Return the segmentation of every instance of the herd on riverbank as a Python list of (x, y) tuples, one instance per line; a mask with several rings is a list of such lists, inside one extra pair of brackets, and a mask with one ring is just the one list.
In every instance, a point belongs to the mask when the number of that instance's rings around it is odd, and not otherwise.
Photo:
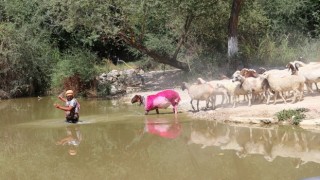
[(271, 97), (273, 97), (273, 104), (276, 104), (278, 95), (282, 98), (283, 103), (287, 103), (288, 98), (292, 98), (291, 102), (294, 103), (298, 100), (302, 101), (304, 95), (315, 94), (312, 87), (313, 83), (318, 90), (317, 84), (320, 80), (320, 63), (316, 62), (313, 62), (306, 64), (300, 61), (295, 61), (287, 64), (286, 69), (273, 69), (261, 71), (257, 71), (252, 69), (247, 69), (245, 68), (240, 71), (235, 72), (230, 79), (208, 81), (204, 81), (201, 77), (194, 84), (184, 83), (182, 85), (182, 90), (187, 89), (191, 99), (190, 103), (193, 110), (195, 109), (192, 103), (195, 99), (197, 102), (197, 111), (199, 111), (198, 102), (201, 101), (206, 101), (207, 108), (211, 102), (213, 110), (215, 108), (217, 96), (222, 96), (222, 100), (221, 105), (232, 103), (235, 108), (239, 100), (239, 96), (244, 96), (244, 99), (248, 101), (248, 106), (251, 106), (252, 101), (264, 102), (269, 105)]
[[(317, 87), (317, 83), (320, 78), (320, 63), (313, 62), (306, 64), (299, 61), (289, 62), (286, 68), (280, 69), (271, 69), (267, 70), (263, 68), (260, 68), (256, 70), (250, 69), (244, 69), (235, 72), (231, 78), (211, 81), (204, 81), (201, 77), (193, 83), (179, 82), (174, 86), (180, 94), (182, 99), (179, 106), (182, 105), (184, 110), (191, 109), (195, 112), (200, 110), (204, 107), (199, 107), (199, 102), (201, 101), (205, 102), (205, 109), (208, 109), (210, 104), (212, 109), (220, 107), (217, 113), (224, 111), (228, 111), (229, 107), (236, 107), (241, 99), (245, 100), (249, 106), (252, 104), (270, 104), (271, 97), (273, 97), (273, 104), (285, 104), (290, 98), (292, 103), (296, 102), (296, 99), (303, 100), (303, 96), (311, 96), (313, 97), (318, 94), (314, 92)], [(181, 89), (187, 89), (186, 94), (177, 89), (177, 85), (181, 85), (182, 83)], [(197, 107), (192, 106), (195, 100), (197, 103)], [(279, 94), (281, 96), (281, 100), (276, 98)], [(188, 104), (190, 99), (191, 107)], [(278, 109), (275, 113), (282, 109)], [(155, 107), (160, 109), (162, 107)]]

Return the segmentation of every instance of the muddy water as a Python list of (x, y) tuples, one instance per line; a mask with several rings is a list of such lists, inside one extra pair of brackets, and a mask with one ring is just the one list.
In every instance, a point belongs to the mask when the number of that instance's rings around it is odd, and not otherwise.
[(53, 108), (52, 104), (59, 101), (54, 97), (47, 97), (40, 99), (35, 98), (17, 99), (0, 102), (0, 179), (133, 179), (223, 179), (227, 180), (240, 179), (248, 180), (265, 179), (273, 179), (289, 180), (320, 176), (320, 133), (307, 131), (298, 128), (273, 126), (269, 127), (250, 127), (232, 126), (210, 122), (188, 119), (184, 113), (179, 114), (178, 119), (174, 119), (171, 110), (163, 111), (158, 116), (153, 113), (144, 117), (142, 108), (129, 104), (124, 104), (117, 101), (79, 99), (81, 106), (80, 124), (69, 124), (64, 122), (63, 112)]

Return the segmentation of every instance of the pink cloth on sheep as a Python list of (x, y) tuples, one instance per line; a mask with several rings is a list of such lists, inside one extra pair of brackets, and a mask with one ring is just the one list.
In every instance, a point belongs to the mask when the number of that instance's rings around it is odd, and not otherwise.
[(176, 91), (172, 90), (163, 90), (154, 95), (149, 95), (146, 97), (145, 104), (145, 110), (148, 111), (156, 109), (164, 109), (170, 106), (170, 105), (175, 106), (179, 104), (180, 98), (179, 94)]

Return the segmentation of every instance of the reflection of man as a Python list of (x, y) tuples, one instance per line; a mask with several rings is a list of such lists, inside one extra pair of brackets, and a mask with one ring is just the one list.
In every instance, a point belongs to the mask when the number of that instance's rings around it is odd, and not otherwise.
[(145, 132), (147, 132), (151, 134), (157, 135), (162, 137), (165, 138), (173, 139), (179, 136), (182, 130), (181, 125), (177, 120), (173, 121), (172, 121), (165, 119), (147, 119), (145, 123)]
[(80, 132), (79, 126), (69, 126), (66, 128), (67, 132), (67, 136), (56, 142), (56, 145), (67, 145), (69, 146), (69, 150), (68, 151), (70, 155), (76, 155), (77, 153), (77, 148), (79, 147), (80, 143), (82, 140), (82, 136)]

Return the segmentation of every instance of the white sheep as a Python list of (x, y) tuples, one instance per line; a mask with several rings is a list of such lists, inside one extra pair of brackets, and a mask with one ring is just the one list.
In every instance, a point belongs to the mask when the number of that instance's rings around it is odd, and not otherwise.
[[(226, 98), (226, 102), (230, 102), (227, 88), (224, 87), (220, 82), (221, 81), (212, 80), (214, 81), (206, 81), (201, 78), (198, 78), (197, 81), (198, 84), (206, 84), (204, 83), (211, 85), (214, 89), (213, 96), (215, 96), (214, 100), (215, 99), (217, 99), (217, 96), (220, 95), (222, 96), (222, 99), (221, 104), (224, 104)], [(215, 104), (216, 104), (216, 102), (212, 102)]]
[(220, 86), (222, 86), (227, 89), (227, 90), (229, 97), (229, 102), (230, 104), (232, 99), (233, 107), (237, 106), (236, 105), (236, 102), (238, 101), (235, 99), (241, 95), (244, 95), (248, 100), (247, 94), (248, 93), (241, 88), (241, 83), (237, 81), (235, 82), (234, 82), (231, 80), (220, 80), (219, 83)]
[(248, 77), (246, 78), (240, 74), (235, 75), (234, 73), (233, 80), (234, 81), (238, 81), (241, 83), (240, 88), (242, 88), (248, 95), (248, 106), (251, 106), (252, 102), (252, 99), (253, 95), (256, 96), (260, 96), (261, 93), (266, 100), (266, 92), (269, 87), (268, 81), (262, 76), (258, 76), (260, 75), (256, 74), (257, 77)]
[(314, 82), (318, 91), (319, 89), (316, 83), (320, 82), (320, 63), (316, 62), (312, 62), (308, 64), (306, 64), (300, 61), (295, 61), (291, 63), (295, 66), (295, 68), (299, 70), (299, 74), (304, 76), (306, 79), (306, 83), (305, 81), (307, 88), (308, 92), (314, 93), (313, 92), (312, 85)]
[[(278, 93), (286, 104), (286, 100), (283, 96), (283, 92), (290, 91), (292, 90), (294, 92), (294, 96), (292, 100), (293, 104), (296, 100), (298, 94), (299, 96), (299, 100), (302, 100), (303, 96), (304, 85), (305, 81), (305, 77), (297, 73), (293, 64), (290, 63), (287, 65), (294, 74), (292, 74), (287, 75), (283, 74), (282, 73), (280, 77), (279, 74), (268, 73), (264, 73), (263, 76), (267, 79), (270, 86), (270, 89), (275, 92), (274, 99), (274, 104), (276, 103), (276, 99), (278, 95)], [(270, 96), (268, 96), (267, 103), (268, 105), (270, 100)]]
[[(274, 76), (283, 77), (288, 76), (292, 74), (290, 70), (291, 69), (285, 68), (287, 69), (273, 69), (266, 71), (263, 73), (265, 77), (266, 74), (272, 74)], [(284, 91), (282, 92), (285, 99), (287, 97), (290, 95), (290, 91)], [(274, 91), (273, 91), (269, 88), (267, 92), (267, 95), (271, 97), (272, 95), (273, 93), (274, 95)]]
[(192, 100), (197, 100), (197, 111), (199, 111), (199, 101), (206, 101), (206, 108), (208, 108), (209, 101), (210, 102), (212, 103), (212, 107), (213, 109), (215, 108), (213, 102), (215, 102), (214, 95), (213, 97), (214, 88), (208, 84), (194, 84), (190, 85), (189, 83), (183, 82), (181, 88), (183, 90), (187, 89), (188, 91), (188, 93), (191, 99), (190, 103), (192, 107), (192, 108), (195, 112), (195, 109), (192, 102), (194, 101)]

